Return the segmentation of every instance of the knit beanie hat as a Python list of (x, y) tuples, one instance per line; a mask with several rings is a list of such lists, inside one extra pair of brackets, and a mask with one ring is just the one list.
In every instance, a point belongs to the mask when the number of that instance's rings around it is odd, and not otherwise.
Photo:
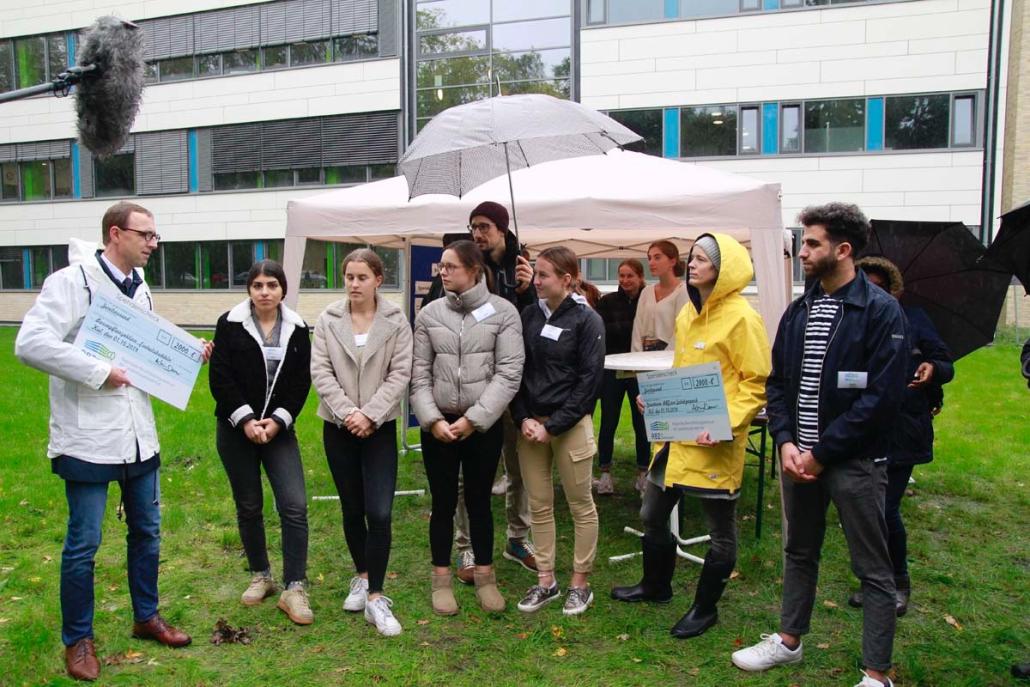
[(507, 231), (509, 224), (509, 216), (508, 212), (504, 206), (498, 203), (491, 201), (483, 201), (470, 213), (469, 220), (470, 224), (474, 216), (484, 216), (490, 220), (502, 231)]
[(707, 255), (717, 271), (721, 269), (721, 255), (718, 243), (714, 237), (710, 235), (703, 235), (695, 241), (694, 246), (702, 249)]

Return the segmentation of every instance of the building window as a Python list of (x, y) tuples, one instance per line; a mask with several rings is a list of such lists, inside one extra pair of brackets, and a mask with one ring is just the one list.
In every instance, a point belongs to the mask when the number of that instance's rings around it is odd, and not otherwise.
[(737, 154), (737, 108), (734, 104), (703, 107), (681, 107), (681, 155), (685, 157), (730, 156)]
[(289, 67), (289, 45), (280, 45), (262, 48), (262, 64), (264, 69), (280, 69)]
[(333, 276), (332, 245), (327, 242), (308, 240), (303, 261), (299, 287), (307, 289), (314, 289), (335, 288), (335, 284), (329, 280)]
[(157, 289), (164, 288), (163, 269), (164, 243), (158, 245), (157, 249), (152, 251), (148, 260), (144, 268), (144, 277), (149, 287)]
[(783, 104), (780, 110), (780, 153), (799, 153), (801, 149), (801, 121), (799, 104)]
[(885, 148), (894, 150), (944, 148), (948, 147), (948, 127), (950, 99), (948, 94), (887, 97), (885, 105)]
[(250, 267), (255, 263), (255, 242), (232, 242), (230, 251), (232, 280), (231, 287), (245, 288)]
[(165, 82), (192, 79), (196, 77), (195, 64), (193, 56), (188, 56), (162, 60), (158, 62), (158, 81)]
[(305, 42), (295, 43), (290, 46), (290, 65), (294, 67), (299, 66), (304, 66), (325, 63), (329, 61), (329, 45), (327, 41), (317, 41), (313, 42)]
[(96, 158), (94, 167), (95, 177), (95, 195), (99, 197), (135, 195), (135, 187), (134, 154), (130, 153), (114, 155), (106, 159)]
[(198, 77), (204, 77), (217, 76), (222, 74), (222, 54), (209, 54), (207, 55), (201, 55), (197, 57), (197, 73)]
[(54, 272), (68, 265), (68, 246), (43, 246), (30, 248), (31, 274), (31, 288), (41, 288), (46, 278)]
[(349, 36), (338, 37), (333, 40), (334, 61), (346, 61), (368, 59), (378, 57), (379, 50), (377, 34), (358, 34)]
[(17, 88), (24, 88), (46, 82), (46, 42), (44, 36), (31, 36), (17, 39), (14, 42), (16, 61)]
[(629, 110), (608, 112), (612, 118), (643, 137), (642, 141), (628, 144), (625, 149), (658, 156), (663, 155), (663, 111), (659, 109), (650, 109), (648, 110)]
[(761, 145), (760, 122), (759, 109), (757, 105), (749, 105), (740, 107), (740, 132), (739, 151), (741, 155), (756, 154), (760, 152)]
[(37, 160), (37, 161), (20, 162), (21, 172), (21, 178), (22, 200), (29, 201), (48, 200), (51, 196), (51, 189), (50, 166), (47, 161)]
[(17, 162), (7, 162), (2, 164), (2, 170), (0, 170), (0, 175), (2, 175), (2, 185), (0, 185), (0, 198), (6, 201), (15, 201), (20, 199), (19, 184), (20, 173)]
[(967, 147), (976, 145), (976, 122), (977, 118), (976, 107), (976, 96), (971, 94), (955, 95), (953, 101), (951, 132), (951, 144), (956, 147)]
[(804, 152), (809, 153), (854, 152), (865, 150), (865, 98), (853, 99), (811, 101), (805, 102), (804, 131)]
[(167, 242), (160, 245), (164, 260), (163, 268), (165, 279), (165, 287), (171, 289), (198, 289), (196, 244), (188, 242)]
[(0, 288), (7, 289), (25, 289), (25, 280), (23, 264), (23, 250), (19, 247), (0, 247)]
[(248, 73), (257, 71), (259, 67), (259, 51), (256, 49), (241, 49), (222, 54), (222, 72), (225, 74)]
[(0, 40), (0, 93), (15, 89), (14, 68), (14, 55), (12, 42), (8, 40)]
[(450, 107), (500, 94), (544, 93), (560, 98), (569, 98), (572, 93), (570, 78), (572, 71), (572, 0), (535, 0), (531, 2), (448, 0), (419, 0), (416, 5), (417, 53), (415, 88), (416, 128), (421, 128), (433, 116)]

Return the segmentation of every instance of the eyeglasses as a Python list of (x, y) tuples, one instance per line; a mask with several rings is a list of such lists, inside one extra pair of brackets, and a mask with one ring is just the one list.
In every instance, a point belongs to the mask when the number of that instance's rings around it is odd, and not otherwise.
[(147, 244), (154, 241), (161, 242), (161, 235), (152, 231), (145, 231), (136, 229), (129, 227), (119, 227), (119, 229), (133, 232), (142, 236)]
[(440, 273), (450, 273), (460, 269), (463, 267), (462, 265), (450, 263), (439, 263), (438, 268)]
[(484, 233), (488, 232), (493, 225), (489, 223), (476, 223), (467, 225), (467, 227), (471, 233)]

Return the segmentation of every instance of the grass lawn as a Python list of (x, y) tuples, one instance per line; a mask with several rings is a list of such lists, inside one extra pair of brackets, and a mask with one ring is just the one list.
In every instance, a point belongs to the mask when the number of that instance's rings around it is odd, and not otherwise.
[[(115, 518), (118, 487), (112, 488), (96, 570), (96, 638), (103, 666), (100, 684), (241, 685), (634, 685), (853, 685), (859, 678), (861, 615), (844, 602), (854, 583), (840, 529), (828, 532), (813, 626), (802, 664), (754, 676), (731, 666), (729, 653), (777, 627), (781, 572), (777, 481), (765, 489), (766, 526), (761, 540), (754, 539), (756, 469), (748, 468), (741, 506), (739, 569), (720, 607), (721, 623), (700, 638), (678, 642), (667, 631), (690, 604), (699, 567), (681, 560), (675, 580), (676, 599), (668, 606), (615, 604), (606, 595), (612, 585), (636, 582), (640, 559), (611, 564), (607, 557), (639, 548), (621, 527), (638, 524), (628, 416), (621, 422), (616, 461), (617, 495), (599, 501), (601, 535), (594, 584), (597, 605), (583, 617), (565, 620), (557, 605), (529, 617), (513, 607), (532, 579), (524, 570), (498, 557), (498, 576), (510, 610), (494, 617), (479, 611), (470, 587), (456, 590), (462, 613), (452, 619), (433, 616), (429, 602), (428, 497), (399, 497), (394, 508), (394, 541), (387, 590), (405, 633), (387, 641), (359, 616), (340, 609), (352, 572), (342, 533), (338, 503), (311, 501), (309, 574), (315, 625), (303, 628), (292, 625), (271, 601), (246, 609), (237, 600), (248, 581), (227, 480), (214, 447), (213, 402), (202, 377), (186, 413), (155, 402), (162, 445), (163, 535), (161, 582), (163, 615), (195, 637), (192, 647), (176, 651), (130, 638), (131, 611), (125, 574), (124, 525)], [(1030, 616), (1028, 612), (1030, 437), (1027, 386), (1019, 376), (1017, 346), (1001, 345), (980, 351), (957, 363), (957, 380), (947, 388), (945, 412), (938, 419), (937, 461), (916, 469), (916, 483), (905, 503), (914, 591), (909, 615), (899, 621), (895, 652), (897, 685), (949, 687), (1018, 684), (1008, 674), (1010, 662), (1030, 660)], [(45, 376), (20, 365), (12, 356), (15, 329), (0, 328), (0, 377), (5, 381), (0, 416), (0, 685), (66, 684), (60, 640), (59, 569), (66, 508), (61, 480), (50, 473), (45, 454), (48, 411)], [(313, 394), (298, 425), (310, 496), (336, 493), (324, 459)], [(218, 618), (251, 630), (251, 645), (213, 645), (207, 640)], [(559, 511), (559, 581), (568, 582), (573, 528), (566, 510)], [(418, 454), (402, 456), (398, 489), (425, 488), (424, 471)], [(266, 511), (274, 572), (280, 574), (279, 527), (266, 489)], [(700, 512), (687, 508), (685, 533), (701, 532)], [(502, 500), (494, 499), (498, 549), (504, 537)]]

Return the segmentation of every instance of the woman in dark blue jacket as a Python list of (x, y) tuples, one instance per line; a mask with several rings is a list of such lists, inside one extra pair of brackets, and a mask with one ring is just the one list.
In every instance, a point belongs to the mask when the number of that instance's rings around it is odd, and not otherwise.
[[(885, 515), (888, 528), (888, 544), (895, 575), (898, 617), (907, 613), (911, 587), (907, 566), (907, 536), (900, 510), (901, 501), (905, 494), (914, 466), (932, 461), (934, 434), (932, 419), (940, 410), (943, 402), (942, 385), (954, 378), (954, 368), (950, 353), (926, 313), (918, 307), (902, 306), (907, 322), (907, 332), (911, 353), (908, 359), (906, 373), (909, 381), (903, 395), (902, 404), (889, 437), (888, 462), (888, 480), (885, 502)], [(872, 283), (899, 299), (903, 291), (903, 280), (899, 270), (893, 263), (883, 257), (866, 257), (856, 263)], [(858, 607), (862, 605), (862, 592), (855, 592), (849, 599), (850, 605)]]

